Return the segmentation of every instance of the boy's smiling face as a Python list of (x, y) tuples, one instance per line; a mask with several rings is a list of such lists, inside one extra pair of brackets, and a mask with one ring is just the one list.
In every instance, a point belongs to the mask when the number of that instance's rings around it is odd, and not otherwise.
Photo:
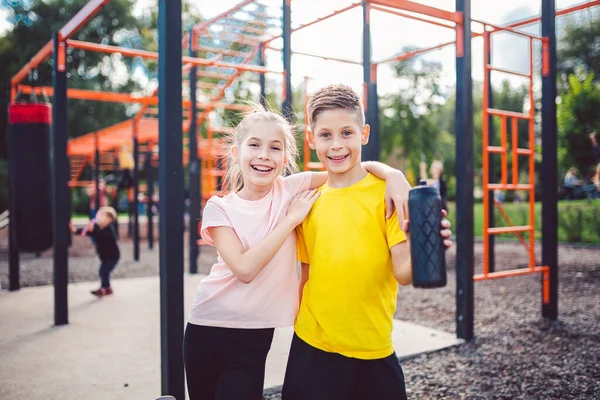
[(370, 129), (369, 125), (361, 126), (355, 113), (342, 109), (330, 109), (321, 112), (315, 119), (313, 125), (313, 129), (308, 138), (310, 148), (316, 151), (318, 157), (329, 173), (340, 174), (344, 174), (361, 162), (361, 146), (368, 144)]

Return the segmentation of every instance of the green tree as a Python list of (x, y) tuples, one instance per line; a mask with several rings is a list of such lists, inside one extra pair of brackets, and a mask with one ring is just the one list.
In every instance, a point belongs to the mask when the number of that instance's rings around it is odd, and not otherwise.
[[(86, 0), (33, 0), (29, 1), (3, 1), (3, 7), (9, 11), (9, 18), (13, 24), (13, 28), (0, 38), (0, 83), (4, 87), (0, 93), (0, 137), (1, 149), (0, 157), (6, 157), (5, 147), (7, 121), (6, 106), (8, 101), (5, 83), (43, 47), (51, 39), (54, 32), (62, 28), (87, 2)], [(105, 91), (132, 92), (141, 89), (132, 78), (133, 69), (144, 64), (140, 59), (69, 49), (67, 58), (69, 87)], [(74, 39), (98, 43), (134, 48), (142, 48), (142, 32), (146, 32), (153, 21), (147, 13), (140, 18), (134, 17), (131, 13), (135, 0), (113, 0), (104, 6), (102, 10), (74, 35)], [(69, 100), (69, 114), (68, 129), (71, 137), (90, 132), (121, 121), (134, 111), (130, 105), (114, 103)], [(39, 66), (33, 76), (38, 78), (33, 83), (44, 86), (52, 86), (52, 61), (48, 60)], [(22, 84), (29, 84), (26, 79)]]
[(566, 21), (559, 39), (557, 48), (558, 62), (559, 87), (563, 90), (568, 86), (570, 75), (582, 73), (586, 75), (593, 72), (596, 83), (600, 78), (600, 10), (592, 8), (583, 12), (566, 17)]
[[(430, 159), (434, 156), (439, 157), (441, 149), (439, 137), (441, 133), (440, 129), (436, 126), (433, 116), (444, 102), (445, 98), (441, 84), (441, 63), (420, 58), (413, 58), (397, 63), (394, 67), (395, 74), (401, 81), (401, 90), (396, 94), (380, 98), (380, 131), (381, 153), (382, 159), (404, 171), (409, 179), (413, 182), (418, 179), (419, 164), (423, 155)], [(409, 51), (410, 47), (402, 50)]]
[(570, 75), (568, 81), (568, 90), (561, 97), (561, 102), (558, 106), (558, 123), (559, 137), (558, 150), (560, 166), (565, 170), (574, 165), (584, 174), (597, 163), (587, 134), (595, 130), (600, 133), (600, 116), (598, 112), (600, 108), (600, 84), (595, 83), (595, 74), (591, 73), (584, 77)]

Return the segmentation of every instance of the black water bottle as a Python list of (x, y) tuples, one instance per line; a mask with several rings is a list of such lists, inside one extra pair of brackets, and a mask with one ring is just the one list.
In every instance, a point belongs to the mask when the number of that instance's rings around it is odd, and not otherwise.
[(445, 250), (441, 234), (442, 206), (439, 190), (435, 187), (426, 185), (426, 181), (421, 181), (419, 186), (412, 188), (409, 193), (409, 215), (410, 227), (413, 286), (420, 288), (431, 288), (442, 287), (447, 284)]

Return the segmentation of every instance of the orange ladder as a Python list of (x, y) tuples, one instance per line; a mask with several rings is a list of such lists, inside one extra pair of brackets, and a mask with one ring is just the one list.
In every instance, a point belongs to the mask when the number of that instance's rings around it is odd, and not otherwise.
[[(535, 146), (534, 128), (535, 104), (533, 89), (533, 77), (534, 71), (533, 54), (534, 40), (539, 40), (545, 43), (544, 38), (480, 21), (475, 21), (483, 24), (484, 52), (484, 71), (482, 120), (483, 182), (483, 241), (484, 245), (483, 258), (483, 273), (474, 275), (474, 281), (494, 279), (537, 273), (543, 273), (543, 303), (549, 303), (549, 268), (545, 266), (536, 266), (535, 251)], [(488, 102), (488, 89), (491, 70), (523, 77), (529, 79), (529, 110), (528, 114), (490, 108)], [(529, 214), (529, 224), (523, 226), (491, 227), (487, 211), (490, 204), (490, 190), (523, 190), (528, 192)], [(491, 49), (491, 32), (506, 31), (525, 37), (529, 40), (529, 72), (525, 73), (493, 66), (487, 62)], [(489, 254), (494, 249), (489, 248), (489, 240), (490, 235), (514, 233), (519, 236), (525, 232), (529, 233), (529, 243), (526, 247), (528, 254), (528, 268), (516, 269), (494, 272), (489, 272)], [(489, 154), (501, 154), (501, 183), (496, 183), (489, 182)], [(500, 117), (500, 146), (490, 145), (489, 140), (489, 116)], [(528, 148), (518, 148), (518, 124), (521, 119), (528, 122)], [(519, 183), (519, 156), (527, 158), (529, 169), (529, 178), (527, 183)], [(512, 157), (512, 180), (508, 181), (508, 156), (510, 150)], [(511, 126), (511, 137), (509, 151), (508, 129), (509, 122)]]

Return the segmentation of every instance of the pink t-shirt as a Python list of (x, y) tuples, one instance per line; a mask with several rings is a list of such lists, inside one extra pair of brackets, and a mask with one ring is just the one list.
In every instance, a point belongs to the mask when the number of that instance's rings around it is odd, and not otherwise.
[[(298, 306), (298, 277), (296, 251), (296, 237), (293, 231), (273, 258), (250, 284), (246, 284), (238, 280), (219, 254), (208, 276), (200, 282), (188, 320), (191, 324), (210, 326), (256, 329), (289, 326), (294, 324)], [(285, 216), (289, 205), (294, 196), (300, 192), (309, 189), (311, 178), (310, 173), (301, 173), (282, 178), (277, 178), (270, 193), (262, 199), (254, 201), (244, 200), (233, 192), (223, 197), (212, 197), (203, 209), (201, 235), (210, 246), (215, 244), (206, 228), (224, 226), (233, 228), (245, 249), (258, 245), (275, 227)]]

